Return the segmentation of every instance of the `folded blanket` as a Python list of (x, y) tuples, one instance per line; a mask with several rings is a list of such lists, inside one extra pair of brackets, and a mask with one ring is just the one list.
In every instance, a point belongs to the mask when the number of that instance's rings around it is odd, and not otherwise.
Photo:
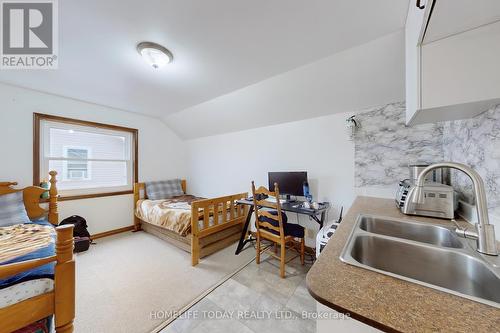
[[(51, 256), (55, 254), (55, 230), (53, 226), (44, 219), (29, 223), (0, 228), (0, 265), (14, 263)], [(14, 276), (9, 277), (5, 279), (0, 279), (0, 289), (5, 288), (17, 283), (40, 278), (53, 278), (54, 274), (54, 263), (50, 263), (31, 270), (26, 271)]]

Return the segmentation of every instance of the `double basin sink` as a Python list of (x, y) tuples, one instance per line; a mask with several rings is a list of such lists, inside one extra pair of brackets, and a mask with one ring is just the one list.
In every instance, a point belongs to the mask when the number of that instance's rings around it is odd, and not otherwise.
[(450, 293), (499, 308), (500, 308), (500, 258), (482, 255), (476, 251), (474, 246), (475, 242), (465, 239), (459, 238), (452, 229), (423, 222), (402, 220), (368, 215), (359, 215), (352, 232), (342, 252), (340, 259), (346, 263)]

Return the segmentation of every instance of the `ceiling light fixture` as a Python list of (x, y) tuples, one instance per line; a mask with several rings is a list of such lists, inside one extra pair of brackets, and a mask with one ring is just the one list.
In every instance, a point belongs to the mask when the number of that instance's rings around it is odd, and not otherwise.
[(158, 44), (150, 42), (142, 42), (137, 45), (137, 50), (144, 60), (154, 68), (157, 69), (168, 64), (173, 61), (173, 54), (169, 50), (162, 46)]

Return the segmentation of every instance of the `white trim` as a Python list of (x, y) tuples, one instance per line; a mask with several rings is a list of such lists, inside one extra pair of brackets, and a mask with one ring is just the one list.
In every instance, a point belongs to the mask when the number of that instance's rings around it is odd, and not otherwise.
[[(69, 158), (59, 157), (61, 158), (55, 157), (49, 157), (51, 158), (47, 158), (47, 160), (56, 161), (81, 161), (108, 162), (127, 162), (131, 160), (121, 159), (93, 159), (91, 158), (83, 160), (84, 159), (73, 158)], [(72, 148), (71, 146), (70, 149)]]

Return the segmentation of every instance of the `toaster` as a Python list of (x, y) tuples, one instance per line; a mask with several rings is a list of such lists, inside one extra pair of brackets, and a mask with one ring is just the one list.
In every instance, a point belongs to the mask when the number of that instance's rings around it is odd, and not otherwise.
[(421, 204), (414, 203), (411, 199), (416, 188), (416, 186), (409, 180), (404, 180), (399, 183), (399, 187), (396, 196), (396, 204), (403, 214), (414, 215), (447, 219), (454, 219), (455, 207), (456, 207), (454, 190), (452, 186), (439, 183), (431, 182), (425, 183), (423, 191), (426, 200)]

